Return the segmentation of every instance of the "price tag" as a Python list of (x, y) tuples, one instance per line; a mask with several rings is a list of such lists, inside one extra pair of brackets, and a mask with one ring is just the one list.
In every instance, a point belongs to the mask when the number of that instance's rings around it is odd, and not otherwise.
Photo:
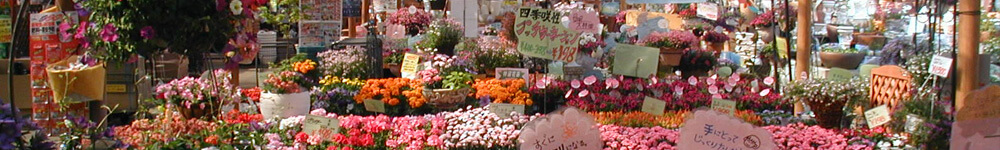
[(880, 106), (876, 107), (869, 110), (865, 111), (864, 115), (868, 123), (869, 128), (874, 128), (889, 122), (891, 119), (887, 108), (885, 104)]
[(417, 67), (418, 67), (420, 57), (419, 56), (419, 55), (409, 53), (405, 53), (404, 55), (404, 59), (401, 65), (401, 76), (405, 78), (414, 79), (416, 78)]
[(650, 97), (645, 97), (641, 109), (641, 111), (655, 115), (659, 116), (664, 114), (665, 109), (666, 102), (665, 101)]
[(850, 71), (845, 69), (839, 68), (831, 68), (827, 73), (827, 78), (835, 80), (849, 80), (854, 77), (854, 74)]
[(7, 43), (11, 42), (12, 40), (12, 34), (11, 29), (12, 31), (11, 24), (11, 20), (10, 16), (4, 15), (0, 15), (0, 42)]
[(339, 120), (334, 118), (329, 118), (321, 116), (311, 115), (307, 115), (303, 123), (303, 127), (302, 128), (303, 132), (311, 136), (319, 136), (328, 141), (332, 139), (333, 135), (339, 132)]
[(523, 79), (526, 81), (530, 81), (529, 74), (529, 72), (527, 68), (497, 68), (495, 69), (496, 73), (496, 79), (502, 80), (505, 79), (519, 79), (517, 78)]
[(498, 103), (491, 103), (488, 108), (490, 112), (494, 113), (495, 114), (501, 118), (509, 118), (510, 116), (510, 112), (516, 112), (520, 114), (524, 114), (524, 112), (525, 106), (523, 105), (514, 104)]
[(127, 92), (127, 86), (124, 84), (107, 84), (106, 87), (106, 91), (110, 93), (123, 93)]
[(731, 76), (733, 72), (732, 68), (727, 66), (728, 67), (722, 67), (717, 70), (716, 73), (721, 76), (726, 77)]
[(735, 101), (734, 101), (715, 98), (712, 101), (711, 108), (714, 110), (731, 115), (733, 115), (735, 111), (736, 103)]
[(930, 73), (941, 77), (947, 78), (950, 72), (951, 67), (953, 62), (952, 58), (945, 57), (943, 56), (939, 56), (935, 55), (932, 60), (931, 63), (929, 70)]
[(367, 99), (365, 100), (364, 101), (365, 108), (367, 111), (376, 112), (385, 113), (385, 109), (383, 101), (371, 99)]

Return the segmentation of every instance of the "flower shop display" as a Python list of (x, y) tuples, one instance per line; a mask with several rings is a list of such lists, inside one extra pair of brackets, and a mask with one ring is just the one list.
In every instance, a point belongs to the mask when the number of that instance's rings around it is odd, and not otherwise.
[(323, 75), (331, 75), (344, 78), (366, 78), (368, 73), (366, 70), (370, 64), (364, 58), (368, 57), (365, 55), (366, 49), (359, 46), (348, 46), (344, 49), (338, 50), (330, 50), (318, 53), (317, 55), (319, 63), (318, 70), (320, 70)]
[(390, 14), (387, 18), (387, 22), (391, 24), (397, 24), (405, 26), (407, 35), (416, 35), (424, 31), (425, 29), (432, 21), (431, 14), (420, 9), (415, 9), (401, 8), (394, 12)]
[(311, 90), (313, 100), (312, 109), (324, 109), (328, 112), (340, 114), (363, 114), (364, 108), (363, 110), (361, 106), (355, 107), (355, 103), (354, 98), (365, 84), (365, 80), (341, 78), (328, 75), (319, 80), (319, 84)]
[[(407, 48), (401, 49), (394, 49), (388, 48), (387, 50), (382, 53), (383, 57), (383, 68), (388, 69), (389, 69), (392, 74), (398, 77), (401, 77), (401, 65), (403, 61), (404, 57), (404, 54), (410, 52), (411, 50)], [(385, 43), (389, 43), (388, 41)]]
[[(310, 105), (310, 92), (303, 86), (309, 86), (310, 84), (308, 80), (301, 72), (293, 71), (282, 71), (276, 73), (268, 74), (268, 78), (263, 82), (263, 91), (260, 95), (260, 99), (259, 108), (264, 117), (270, 119), (287, 117), (306, 114)], [(300, 70), (300, 67), (296, 67), (296, 70)]]
[(449, 56), (438, 54), (429, 62), (431, 64), (430, 68), (417, 72), (418, 76), (424, 84), (423, 97), (427, 99), (428, 104), (435, 108), (442, 109), (452, 109), (460, 107), (459, 104), (464, 103), (471, 89), (471, 83), (473, 80), (473, 75), (467, 71), (471, 69), (465, 61), (455, 56)]
[(485, 80), (477, 79), (472, 86), (476, 91), (474, 95), (478, 99), (487, 99), (487, 101), (494, 103), (504, 103), (526, 105), (532, 105), (534, 102), (526, 91), (525, 80), (521, 79), (505, 79), (507, 80), (489, 79)]
[(866, 145), (852, 144), (848, 143), (848, 139), (844, 135), (838, 134), (838, 132), (833, 130), (825, 129), (819, 126), (809, 126), (799, 123), (797, 124), (793, 124), (786, 126), (765, 126), (764, 128), (772, 132), (774, 137), (774, 141), (778, 144), (778, 149), (791, 149), (795, 148), (810, 149), (851, 149), (855, 150), (862, 149), (872, 149)]
[(187, 77), (180, 79), (172, 80), (171, 82), (156, 87), (156, 93), (158, 93), (156, 100), (161, 104), (166, 104), (168, 107), (178, 109), (183, 116), (187, 118), (212, 118), (220, 111), (219, 108), (223, 105), (237, 103), (241, 98), (238, 90), (230, 83), (231, 79), (230, 73), (223, 70), (217, 70), (210, 73), (213, 76), (197, 78)]
[(462, 55), (471, 55), (472, 66), (475, 67), (478, 73), (485, 73), (489, 75), (495, 75), (495, 68), (515, 68), (520, 66), (521, 62), (521, 54), (517, 52), (516, 43), (507, 40), (487, 37), (481, 37), (479, 38), (464, 44), (469, 45), (476, 44), (471, 48), (474, 50), (468, 50), (459, 53), (470, 53)]
[(420, 114), (428, 112), (426, 105), (427, 101), (424, 97), (422, 91), (424, 90), (423, 83), (418, 80), (412, 80), (405, 78), (391, 78), (387, 79), (368, 79), (357, 95), (352, 98), (358, 106), (363, 106), (364, 100), (369, 99), (378, 100), (384, 102), (386, 110), (388, 115), (399, 116), (409, 114)]
[(645, 43), (645, 46), (652, 47), (660, 48), (660, 66), (675, 66), (679, 65), (680, 61), (680, 57), (684, 49), (691, 47), (696, 47), (698, 44), (698, 39), (695, 35), (690, 32), (682, 31), (672, 31), (668, 32), (654, 32), (649, 34), (646, 39), (642, 39), (641, 43)]
[(670, 150), (674, 150), (679, 137), (678, 131), (664, 128), (658, 126), (652, 127), (628, 127), (612, 125), (598, 125), (601, 132), (601, 136), (605, 149), (649, 149)]
[(823, 65), (827, 67), (834, 67), (848, 69), (856, 69), (859, 65), (864, 59), (866, 53), (860, 53), (857, 49), (849, 48), (827, 47), (829, 48), (823, 48), (823, 50), (820, 54), (820, 59)]
[(797, 80), (785, 87), (785, 96), (803, 102), (808, 105), (815, 114), (820, 126), (827, 128), (833, 128), (841, 126), (840, 122), (845, 114), (845, 106), (856, 106), (848, 104), (864, 104), (868, 95), (868, 87), (864, 85), (862, 80), (856, 78), (846, 82), (838, 80), (825, 78), (827, 79), (817, 79)]
[(450, 19), (439, 19), (432, 22), (427, 32), (422, 41), (418, 44), (418, 48), (433, 48), (437, 53), (451, 56), (456, 54), (454, 50), (456, 45), (460, 42), (463, 35), (463, 27), (460, 23)]

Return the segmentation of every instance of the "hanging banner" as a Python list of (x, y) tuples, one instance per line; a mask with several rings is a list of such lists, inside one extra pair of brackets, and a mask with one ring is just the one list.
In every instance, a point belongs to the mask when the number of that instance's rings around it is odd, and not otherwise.
[(560, 24), (563, 13), (546, 9), (531, 8), (523, 7), (518, 11), (514, 27), (519, 41), (518, 46), (518, 51), (526, 56), (570, 62), (575, 61), (578, 45), (578, 37), (581, 33), (569, 29)]

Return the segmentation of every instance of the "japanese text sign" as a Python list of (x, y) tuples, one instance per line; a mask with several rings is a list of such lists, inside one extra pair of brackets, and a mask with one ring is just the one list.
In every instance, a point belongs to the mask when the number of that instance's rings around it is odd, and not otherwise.
[(716, 98), (712, 100), (711, 107), (713, 110), (731, 115), (733, 115), (735, 111), (736, 103), (735, 101), (720, 99)]
[(524, 112), (525, 106), (523, 105), (514, 104), (498, 103), (491, 103), (488, 108), (489, 108), (489, 111), (497, 115), (498, 117), (503, 118), (510, 118), (511, 111), (512, 112), (516, 112), (520, 114), (524, 114)]
[(874, 128), (889, 122), (891, 119), (889, 115), (889, 112), (885, 104), (871, 109), (864, 112), (865, 117), (868, 124), (869, 128)]
[(414, 79), (416, 78), (416, 74), (419, 61), (420, 57), (419, 55), (409, 53), (405, 53), (404, 55), (404, 59), (401, 65), (401, 76), (405, 78)]
[(530, 76), (528, 69), (524, 68), (497, 68), (495, 69), (496, 73), (496, 79), (501, 79), (499, 80), (506, 79), (515, 79), (520, 78), (525, 80), (526, 82), (529, 81), (529, 74)]
[(572, 10), (569, 17), (570, 22), (569, 27), (574, 30), (582, 32), (596, 33), (600, 33), (600, 21), (598, 17), (597, 12), (592, 11), (578, 10)]
[(367, 111), (374, 112), (380, 112), (385, 113), (385, 109), (384, 102), (383, 102), (379, 100), (369, 99), (362, 101), (364, 102), (364, 106)]
[(333, 135), (337, 134), (339, 129), (339, 120), (335, 118), (329, 118), (322, 116), (310, 115), (306, 115), (302, 128), (303, 132), (311, 136), (318, 136), (323, 137), (320, 139), (331, 140), (333, 137)]
[(644, 100), (641, 107), (641, 111), (655, 115), (660, 116), (664, 114), (666, 102), (665, 101), (650, 97), (646, 96)]
[(575, 61), (577, 50), (579, 32), (568, 29), (560, 24), (563, 13), (546, 9), (528, 8), (519, 8), (514, 26), (518, 41), (518, 51), (526, 56), (570, 62)]
[(678, 140), (677, 149), (705, 150), (710, 149), (735, 149), (766, 150), (777, 149), (772, 136), (771, 132), (744, 122), (740, 119), (714, 111), (701, 109), (696, 111), (693, 115), (690, 120), (686, 121), (680, 131), (680, 139)]
[(519, 143), (522, 143), (519, 148), (521, 150), (552, 150), (575, 149), (591, 150), (596, 149), (600, 149), (604, 146), (600, 136), (600, 131), (593, 125), (596, 124), (593, 118), (586, 113), (574, 108), (570, 108), (549, 114), (548, 113), (547, 117), (536, 119), (522, 129), (521, 135), (518, 139)]
[(953, 60), (950, 58), (942, 56), (939, 56), (935, 55), (932, 60), (931, 63), (929, 70), (930, 73), (938, 76), (947, 78), (950, 72)]

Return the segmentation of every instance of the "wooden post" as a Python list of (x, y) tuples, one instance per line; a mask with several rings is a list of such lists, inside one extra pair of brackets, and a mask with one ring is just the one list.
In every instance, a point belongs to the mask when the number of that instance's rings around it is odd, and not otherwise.
[[(795, 76), (788, 79), (800, 79), (800, 77), (805, 76), (808, 80), (811, 63), (811, 53), (812, 47), (811, 43), (812, 37), (812, 1), (798, 1), (797, 24), (797, 44)], [(803, 111), (802, 101), (796, 103), (794, 111), (798, 113)]]
[(956, 112), (962, 108), (966, 99), (967, 94), (975, 90), (980, 87), (979, 76), (979, 40), (980, 34), (979, 30), (980, 22), (980, 5), (981, 0), (961, 0), (958, 4), (959, 19), (958, 26), (958, 36), (957, 40), (958, 55), (956, 59), (957, 63), (956, 68), (956, 74), (958, 81), (955, 103)]

